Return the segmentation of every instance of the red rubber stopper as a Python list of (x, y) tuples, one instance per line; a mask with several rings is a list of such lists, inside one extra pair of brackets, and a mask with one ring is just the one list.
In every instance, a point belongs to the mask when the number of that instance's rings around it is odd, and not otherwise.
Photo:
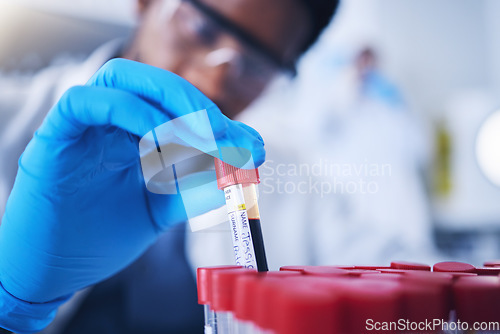
[(355, 265), (353, 269), (371, 270), (386, 269), (391, 269), (391, 267), (389, 266), (385, 266), (379, 265), (381, 266), (364, 265)]
[(253, 313), (255, 308), (256, 302), (255, 290), (258, 283), (261, 278), (259, 274), (255, 275), (247, 275), (242, 277), (236, 281), (235, 291), (234, 310), (235, 308), (234, 314), (237, 319), (244, 321), (251, 321), (253, 317)]
[(254, 270), (243, 268), (237, 269), (213, 271), (211, 280), (212, 282), (212, 289), (211, 308), (215, 311), (234, 311), (234, 299), (236, 283), (237, 279), (245, 275), (255, 275), (258, 273)]
[(417, 263), (402, 261), (393, 261), (395, 262), (391, 262), (391, 268), (396, 269), (410, 270), (414, 270), (431, 271), (431, 267), (430, 266), (425, 264)]
[(411, 270), (403, 269), (396, 269), (393, 268), (389, 269), (380, 269), (379, 271), (384, 274), (399, 274), (403, 275), (410, 271)]
[(348, 269), (344, 270), (349, 273), (347, 274), (352, 277), (359, 277), (367, 275), (371, 275), (380, 274), (381, 272), (377, 270), (373, 270), (355, 269)]
[(400, 302), (401, 284), (395, 281), (369, 280), (360, 279), (362, 280), (353, 280), (346, 288), (346, 297), (347, 301), (345, 319), (347, 326), (347, 334), (357, 334), (370, 332), (379, 334), (396, 333), (395, 331), (387, 330), (382, 330), (378, 331), (374, 328), (368, 328), (370, 319), (374, 322), (389, 322), (398, 321), (399, 316)]
[(375, 275), (373, 274), (361, 274), (358, 278), (365, 280), (373, 280), (390, 281), (399, 282), (402, 280), (403, 274), (395, 274), (389, 275), (380, 273)]
[(301, 285), (289, 283), (281, 286), (275, 286), (274, 293), (276, 301), (274, 310), (267, 310), (271, 313), (273, 320), (271, 327), (273, 333), (280, 334), (326, 333), (340, 333), (342, 324), (341, 307), (341, 300), (340, 295), (309, 286), (306, 283)]
[(304, 270), (305, 269), (314, 267), (315, 266), (305, 265), (295, 265), (291, 266), (284, 266), (280, 267), (280, 271), (294, 271), (301, 272), (301, 274)]
[(259, 273), (260, 276), (265, 278), (266, 277), (274, 277), (278, 278), (293, 277), (302, 275), (302, 272), (298, 271), (270, 271), (266, 272), (263, 272)]
[(299, 277), (303, 275), (299, 272), (293, 271), (271, 271), (267, 272), (258, 273), (255, 275), (247, 275), (240, 278), (236, 281), (235, 290), (234, 309), (234, 313), (237, 318), (244, 321), (256, 321), (258, 314), (258, 309), (256, 305), (259, 305), (260, 301), (260, 295), (256, 293), (259, 285), (264, 279), (277, 279), (284, 280), (293, 277)]
[(455, 281), (459, 279), (459, 278), (466, 277), (472, 277), (479, 276), (475, 273), (471, 273), (455, 272), (448, 272), (448, 274), (452, 275), (452, 280)]
[(280, 271), (295, 271), (302, 272), (306, 269), (315, 268), (324, 268), (322, 267), (328, 268), (347, 269), (353, 269), (356, 267), (352, 266), (345, 266), (341, 265), (337, 266), (336, 265), (330, 266), (320, 266), (302, 265), (295, 265), (291, 266), (284, 266), (280, 267)]
[(472, 324), (475, 322), (491, 322), (498, 321), (500, 317), (500, 277), (478, 276), (476, 277), (463, 277), (457, 280), (453, 287), (457, 316), (459, 320)]
[(320, 267), (313, 267), (304, 269), (303, 272), (305, 275), (324, 276), (348, 276), (350, 271), (346, 270), (333, 267), (328, 267), (322, 266)]
[[(438, 284), (428, 284), (424, 281), (402, 279), (403, 284), (402, 291), (402, 304), (400, 318), (409, 320), (413, 322), (425, 322), (426, 320), (432, 322), (433, 319), (447, 319), (450, 311), (449, 293)], [(419, 333), (432, 333), (432, 331), (421, 330)]]
[[(277, 296), (278, 290), (286, 284), (286, 277), (292, 277), (303, 276), (299, 274), (300, 275), (267, 275), (260, 280), (254, 291), (256, 303), (254, 306), (255, 308), (255, 314), (254, 321), (260, 328), (267, 329), (272, 329), (275, 314), (279, 308), (277, 304)], [(281, 272), (284, 273), (295, 273), (293, 272)]]
[(441, 263), (436, 263), (433, 267), (433, 271), (436, 272), (449, 272), (470, 273), (475, 273), (476, 268), (472, 265), (466, 263), (460, 262), (439, 262)]
[(212, 284), (212, 279), (211, 281), (213, 271), (218, 270), (224, 270), (231, 269), (242, 268), (242, 266), (227, 265), (227, 266), (202, 267), (197, 268), (197, 284), (198, 300), (198, 304), (205, 305), (210, 304), (211, 300)]
[(479, 275), (484, 276), (482, 275), (492, 276), (496, 276), (500, 275), (500, 267), (486, 267), (482, 268), (476, 268), (476, 273)]
[(488, 261), (484, 262), (484, 266), (487, 267), (500, 267), (500, 260), (494, 260), (492, 261)]
[[(474, 274), (462, 273), (444, 273), (438, 272), (416, 271), (408, 271), (402, 278), (403, 282), (407, 282), (425, 286), (436, 286), (439, 290), (446, 307), (448, 313), (454, 307), (452, 291), (452, 286), (454, 279), (453, 274), (468, 275), (472, 275)], [(445, 319), (448, 317), (447, 315)]]
[(218, 188), (221, 190), (231, 185), (240, 184), (249, 184), (253, 183), (256, 184), (260, 182), (259, 174), (257, 169), (241, 169), (228, 164), (217, 158), (215, 158), (215, 168), (217, 180)]

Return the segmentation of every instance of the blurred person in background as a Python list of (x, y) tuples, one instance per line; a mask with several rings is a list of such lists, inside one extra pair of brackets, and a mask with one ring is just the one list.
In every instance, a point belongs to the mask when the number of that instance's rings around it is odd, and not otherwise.
[[(84, 84), (110, 58), (123, 57), (174, 72), (193, 84), (219, 107), (226, 116), (234, 118), (257, 97), (274, 77), (282, 73), (293, 74), (296, 61), (315, 41), (336, 10), (337, 1), (315, 1), (281, 0), (270, 2), (259, 0), (184, 0), (139, 0), (138, 5), (141, 21), (132, 41), (126, 45), (118, 41), (113, 41), (96, 50), (85, 62), (50, 67), (35, 75), (22, 94), (1, 97), (3, 124), (0, 153), (2, 162), (1, 189), (2, 208), (13, 186), (19, 158), (29, 141), (29, 148), (43, 146), (61, 134), (50, 127), (59, 126), (59, 131), (74, 131), (80, 123), (63, 117), (54, 124), (54, 118), (47, 118), (41, 127), (43, 131), (30, 140), (55, 102), (54, 112), (69, 110), (69, 117), (76, 106), (103, 102), (110, 97), (93, 90), (93, 95), (84, 96), (90, 89), (72, 89), (59, 100), (68, 87)], [(59, 317), (47, 331), (53, 333), (186, 333), (201, 332), (203, 327), (203, 311), (196, 303), (195, 281), (185, 255), (185, 224), (174, 226), (135, 263), (111, 278), (76, 296), (61, 308)], [(93, 265), (79, 272), (71, 272), (53, 263), (36, 262), (37, 257), (51, 257), (50, 251), (31, 246), (37, 244), (52, 250), (62, 247), (71, 254), (85, 251), (65, 242), (66, 233), (85, 233), (74, 225), (79, 216), (63, 216), (63, 199), (45, 201), (59, 190), (54, 182), (54, 189), (26, 189), (25, 182), (34, 176), (33, 172), (54, 152), (25, 152), (22, 160), (41, 154), (35, 161), (21, 166), (3, 218), (0, 236), (4, 250), (0, 259), (1, 280), (4, 287), (9, 277), (11, 286), (16, 286), (18, 294), (2, 289), (4, 311), (1, 325), (17, 332), (31, 332), (45, 327), (55, 315), (55, 310), (71, 297), (66, 295), (40, 302), (18, 296), (29, 286), (12, 276), (18, 271), (34, 270), (33, 279), (22, 277), (43, 296), (52, 296), (51, 290), (71, 290), (72, 283), (80, 288), (108, 277)], [(136, 82), (105, 82), (106, 85), (137, 85), (138, 94), (154, 94), (157, 89), (155, 79), (158, 73), (153, 69), (126, 62), (114, 62), (100, 70), (92, 80), (106, 80), (107, 76), (122, 76)], [(31, 212), (32, 207), (55, 204), (54, 212), (38, 211), (37, 218), (25, 226), (15, 219), (24, 220), (22, 212)], [(94, 239), (99, 247), (112, 247), (117, 241), (95, 231)], [(104, 214), (113, 209), (98, 201), (90, 211)], [(28, 240), (40, 226), (40, 240)], [(43, 276), (49, 272), (57, 279), (50, 282)], [(192, 89), (175, 78), (170, 77), (188, 91)], [(117, 272), (114, 263), (103, 272)], [(107, 221), (100, 227), (108, 229), (115, 222)], [(43, 267), (44, 275), (35, 275), (39, 266)], [(126, 264), (134, 259), (131, 255), (124, 255)], [(80, 204), (95, 199), (80, 197)], [(37, 268), (25, 268), (30, 260)], [(108, 95), (123, 94), (107, 89)], [(120, 121), (111, 117), (100, 122)], [(255, 139), (255, 134), (248, 129), (247, 135)], [(193, 98), (204, 99), (192, 91)], [(12, 246), (21, 251), (13, 255)], [(151, 75), (151, 79), (144, 80), (144, 75)], [(116, 230), (117, 238), (121, 232), (121, 227)], [(5, 267), (16, 268), (8, 273)], [(45, 223), (55, 224), (43, 229)], [(134, 126), (127, 118), (124, 123)], [(102, 112), (110, 112), (111, 106)]]
[[(439, 258), (432, 241), (432, 227), (428, 199), (424, 185), (423, 173), (429, 162), (430, 145), (418, 120), (409, 110), (399, 89), (385, 74), (379, 64), (376, 48), (363, 43), (351, 47), (355, 52), (340, 67), (320, 92), (324, 97), (317, 102), (318, 117), (311, 127), (317, 129), (315, 139), (317, 150), (308, 156), (315, 162), (326, 156), (337, 165), (350, 167), (339, 168), (326, 178), (331, 182), (344, 186), (334, 199), (338, 206), (337, 211), (319, 218), (319, 228), (315, 229), (314, 239), (319, 241), (318, 260), (323, 263), (333, 263), (327, 254), (339, 254), (343, 248), (351, 250), (343, 253), (343, 260), (352, 263), (363, 264), (359, 262), (386, 264), (390, 259), (401, 258), (418, 262), (434, 262)], [(336, 227), (330, 221), (342, 222), (342, 227)], [(310, 98), (304, 97), (305, 103), (311, 103)], [(348, 186), (357, 184), (353, 192)]]

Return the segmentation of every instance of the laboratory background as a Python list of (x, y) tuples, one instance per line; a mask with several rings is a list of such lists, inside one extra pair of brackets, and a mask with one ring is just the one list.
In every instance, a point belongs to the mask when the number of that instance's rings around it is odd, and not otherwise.
[[(462, 261), (480, 266), (484, 261), (500, 259), (500, 189), (498, 159), (492, 173), (480, 154), (485, 150), (498, 157), (500, 141), (493, 135), (486, 142), (477, 140), (488, 119), (500, 106), (500, 0), (342, 0), (333, 22), (323, 33), (316, 45), (300, 59), (297, 76), (293, 80), (279, 78), (238, 118), (256, 129), (269, 143), (267, 161), (260, 169), (262, 180), (259, 186), (263, 234), (271, 268), (292, 264), (386, 264), (393, 260), (419, 261), (430, 264), (446, 260)], [(48, 66), (82, 62), (100, 45), (116, 38), (128, 38), (133, 32), (136, 23), (135, 0), (15, 0), (0, 0), (0, 97), (21, 94), (17, 87), (30, 85), (30, 77)], [(205, 233), (204, 239), (193, 233), (188, 238), (188, 258), (193, 266), (226, 264), (212, 258), (213, 262), (200, 260), (215, 233)], [(0, 111), (0, 138), (7, 139), (9, 131), (2, 123), (4, 109)], [(273, 236), (284, 232), (283, 255)], [(308, 237), (301, 247), (293, 248), (294, 240)], [(299, 222), (296, 229), (293, 224), (285, 231), (286, 221)], [(223, 225), (216, 225), (212, 231), (224, 231)], [(290, 257), (303, 263), (285, 263)], [(226, 262), (231, 263), (231, 252), (227, 252)]]
[[(342, 0), (331, 23), (314, 46), (299, 59), (296, 77), (279, 76), (236, 118), (257, 130), (265, 141), (266, 161), (260, 168), (259, 206), (263, 237), (270, 271), (288, 265), (389, 265), (391, 261), (407, 261), (431, 264), (442, 261), (458, 261), (480, 266), (486, 261), (500, 259), (500, 7), (499, 0)], [(3, 214), (15, 173), (13, 161), (2, 161), (16, 144), (16, 128), (5, 120), (16, 119), (16, 103), (41, 104), (49, 93), (39, 88), (67, 69), (85, 71), (88, 58), (98, 64), (101, 50), (130, 40), (138, 23), (137, 0), (0, 0), (0, 218)], [(61, 307), (55, 322), (43, 333), (59, 333), (70, 317), (78, 327), (75, 305), (84, 304), (95, 322), (107, 320), (94, 305), (82, 303), (127, 281), (127, 294), (133, 307), (115, 317), (143, 325), (158, 319), (175, 324), (191, 322), (189, 310), (196, 304), (196, 268), (234, 264), (227, 213), (223, 207), (223, 214), (214, 210), (172, 228), (135, 263), (108, 280), (75, 295), (73, 301)], [(72, 81), (86, 82), (87, 78), (63, 78), (50, 96), (57, 100)], [(167, 262), (183, 267), (184, 272), (176, 277), (163, 265)], [(167, 313), (162, 303), (169, 299), (177, 312)], [(200, 321), (202, 309), (195, 310)], [(201, 330), (201, 322), (191, 325)]]

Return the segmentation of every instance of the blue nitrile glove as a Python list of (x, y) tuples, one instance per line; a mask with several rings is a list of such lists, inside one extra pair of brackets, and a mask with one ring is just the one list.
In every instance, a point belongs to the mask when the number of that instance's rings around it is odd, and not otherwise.
[[(71, 88), (52, 109), (19, 160), (19, 170), (0, 228), (0, 326), (19, 333), (36, 332), (48, 325), (55, 315), (56, 308), (76, 291), (109, 277), (132, 262), (167, 228), (186, 219), (180, 196), (154, 194), (146, 190), (141, 170), (138, 144), (141, 137), (156, 127), (174, 118), (206, 108), (218, 148), (235, 146), (249, 149), (257, 166), (264, 161), (263, 141), (255, 130), (225, 117), (212, 102), (188, 82), (169, 72), (136, 62), (120, 59), (110, 61), (99, 70), (86, 86)], [(223, 204), (223, 194), (213, 185), (199, 187), (204, 200), (201, 211)], [(196, 129), (196, 124), (185, 131)], [(189, 132), (183, 136), (189, 141)]]

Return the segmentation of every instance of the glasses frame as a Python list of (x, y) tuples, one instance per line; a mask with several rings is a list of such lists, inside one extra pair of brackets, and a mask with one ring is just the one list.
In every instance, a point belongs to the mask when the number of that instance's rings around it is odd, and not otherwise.
[(271, 50), (244, 29), (220, 14), (213, 9), (198, 0), (182, 0), (180, 1), (188, 3), (215, 22), (222, 28), (237, 39), (250, 47), (260, 54), (281, 71), (291, 75), (295, 76), (297, 72), (296, 67), (294, 62), (286, 61), (282, 59)]

